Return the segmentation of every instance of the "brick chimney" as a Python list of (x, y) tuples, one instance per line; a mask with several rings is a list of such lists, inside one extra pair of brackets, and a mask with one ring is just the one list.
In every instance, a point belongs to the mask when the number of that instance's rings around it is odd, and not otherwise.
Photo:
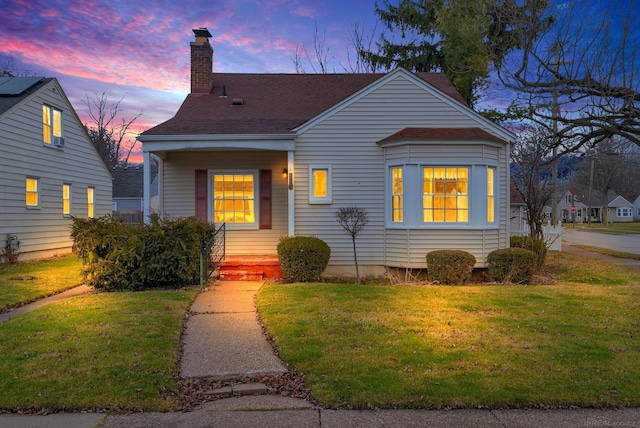
[(191, 93), (209, 93), (212, 88), (212, 69), (213, 49), (208, 40), (211, 35), (207, 28), (192, 29), (195, 35), (195, 42), (190, 42), (191, 50)]

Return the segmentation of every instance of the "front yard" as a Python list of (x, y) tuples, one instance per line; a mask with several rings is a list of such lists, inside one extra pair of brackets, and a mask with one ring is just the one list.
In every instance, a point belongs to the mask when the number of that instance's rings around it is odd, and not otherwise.
[[(405, 408), (555, 406), (640, 406), (640, 272), (563, 253), (550, 253), (546, 269), (558, 279), (554, 285), (511, 286), (495, 285), (444, 286), (323, 284), (267, 284), (258, 294), (259, 311), (284, 360), (305, 376), (315, 398), (324, 406), (340, 408)], [(179, 409), (177, 374), (183, 317), (198, 290), (192, 290), (88, 294), (63, 301), (0, 323), (0, 411), (22, 409), (110, 409), (167, 411)]]
[(549, 253), (547, 268), (560, 277), (555, 285), (515, 286), (370, 286), (319, 284), (268, 285), (261, 290), (258, 300), (259, 311), (284, 360), (306, 376), (308, 386), (322, 405), (340, 408), (404, 408), (562, 406), (640, 406), (640, 273), (592, 260), (586, 261), (564, 253)]

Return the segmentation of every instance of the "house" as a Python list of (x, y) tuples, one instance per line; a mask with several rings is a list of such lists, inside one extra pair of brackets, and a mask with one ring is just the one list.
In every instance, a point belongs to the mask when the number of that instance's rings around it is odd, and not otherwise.
[[(143, 184), (143, 177), (144, 165), (127, 165), (121, 166), (113, 167), (111, 172), (113, 176), (113, 199), (112, 206), (113, 216), (121, 218), (126, 224), (138, 224), (142, 222), (144, 209)], [(157, 208), (157, 167), (152, 162), (151, 173), (152, 180), (150, 190), (150, 209), (155, 212)]]
[(633, 205), (633, 211), (634, 209), (633, 220), (636, 221), (640, 221), (640, 195), (634, 200)]
[[(384, 273), (385, 267), (426, 268), (426, 253), (440, 249), (463, 249), (475, 255), (478, 267), (485, 267), (487, 255), (495, 249), (509, 247), (509, 150), (516, 136), (470, 109), (442, 73), (411, 73), (401, 67), (386, 74), (241, 74), (212, 72), (212, 50), (207, 29), (197, 29), (191, 47), (191, 90), (174, 117), (140, 134), (145, 165), (153, 154), (159, 158), (159, 213), (171, 217), (195, 216), (200, 220), (226, 226), (226, 256), (275, 255), (280, 236), (315, 235), (331, 246), (331, 257), (326, 274), (353, 274), (353, 249), (350, 237), (344, 233), (334, 217), (338, 208), (356, 206), (368, 211), (368, 223), (357, 237), (358, 261), (364, 275)], [(150, 175), (145, 174), (145, 190), (151, 185)]]
[(607, 206), (607, 217), (609, 222), (633, 222), (633, 211), (634, 205), (622, 196), (618, 195), (609, 202)]
[(575, 193), (568, 189), (564, 194), (559, 197), (557, 205), (559, 216), (559, 221), (563, 223), (573, 222), (577, 223), (581, 223), (587, 220), (586, 214), (588, 210), (588, 207), (577, 199)]
[(1, 77), (0, 82), (0, 197), (0, 246), (3, 251), (10, 244), (19, 254), (21, 260), (44, 257), (71, 251), (73, 242), (70, 237), (71, 216), (97, 217), (111, 212), (112, 176), (102, 160), (56, 78), (32, 77)]
[(510, 230), (511, 234), (519, 234), (524, 231), (528, 231), (527, 218), (527, 207), (525, 202), (520, 193), (512, 186), (510, 186), (510, 217), (509, 215)]

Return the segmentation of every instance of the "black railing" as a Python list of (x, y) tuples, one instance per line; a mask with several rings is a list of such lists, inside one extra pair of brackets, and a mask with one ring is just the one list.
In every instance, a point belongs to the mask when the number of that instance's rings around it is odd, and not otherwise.
[(202, 244), (200, 255), (200, 285), (202, 288), (217, 268), (220, 262), (225, 257), (225, 224), (223, 223), (210, 239)]

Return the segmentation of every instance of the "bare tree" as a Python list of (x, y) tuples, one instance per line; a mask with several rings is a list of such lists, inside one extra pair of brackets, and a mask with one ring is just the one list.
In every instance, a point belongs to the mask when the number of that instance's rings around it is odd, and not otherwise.
[[(606, 141), (616, 134), (640, 146), (640, 40), (637, 36), (637, 23), (633, 0), (612, 0), (608, 2), (563, 2), (556, 5), (545, 0), (534, 0), (526, 3), (527, 11), (505, 7), (497, 9), (503, 20), (514, 23), (513, 34), (518, 40), (519, 49), (504, 61), (493, 61), (501, 82), (517, 96), (513, 104), (529, 108), (530, 118), (542, 126), (550, 127), (555, 123), (557, 130), (555, 145), (561, 147), (558, 156)], [(493, 53), (495, 58), (504, 53), (498, 50)]]
[(310, 55), (304, 44), (300, 46), (296, 44), (296, 50), (295, 55), (292, 59), (297, 74), (304, 74), (305, 72), (304, 64), (306, 60), (314, 73), (328, 74), (330, 60), (329, 59), (330, 49), (325, 45), (326, 41), (326, 33), (324, 33), (320, 36), (316, 21), (315, 28), (313, 50), (313, 55)]
[(4, 64), (0, 65), (0, 77), (24, 77), (33, 76), (34, 74), (31, 70), (22, 70), (18, 68), (13, 57), (10, 57)]
[(542, 225), (544, 217), (543, 212), (544, 207), (556, 193), (552, 182), (551, 165), (549, 161), (552, 156), (552, 144), (553, 140), (549, 134), (542, 133), (536, 128), (532, 128), (523, 135), (519, 141), (513, 145), (511, 157), (511, 184), (524, 201), (527, 209), (527, 223), (532, 237), (543, 240)]
[(352, 29), (352, 33), (348, 36), (349, 48), (347, 51), (347, 64), (342, 66), (345, 71), (353, 73), (376, 73), (382, 71), (383, 67), (379, 65), (365, 61), (363, 57), (365, 52), (372, 52), (379, 56), (381, 53), (378, 49), (382, 42), (385, 33), (379, 35), (379, 41), (375, 43), (377, 30), (377, 22), (374, 26), (371, 31), (365, 34), (365, 29), (363, 24), (359, 23), (355, 23)]
[(336, 211), (336, 218), (338, 222), (342, 227), (344, 231), (352, 237), (353, 248), (356, 273), (357, 284), (360, 284), (360, 278), (356, 247), (356, 236), (368, 222), (367, 215), (367, 211), (364, 209), (356, 207), (349, 207), (345, 208), (341, 208)]
[(131, 128), (137, 119), (141, 117), (142, 112), (131, 118), (127, 119), (119, 116), (122, 110), (120, 105), (124, 97), (114, 103), (110, 103), (106, 92), (100, 94), (94, 94), (93, 99), (86, 95), (85, 101), (92, 124), (85, 124), (88, 133), (102, 158), (109, 167), (114, 167), (121, 163), (127, 164), (130, 155), (137, 142), (134, 138), (127, 138), (135, 136)]

